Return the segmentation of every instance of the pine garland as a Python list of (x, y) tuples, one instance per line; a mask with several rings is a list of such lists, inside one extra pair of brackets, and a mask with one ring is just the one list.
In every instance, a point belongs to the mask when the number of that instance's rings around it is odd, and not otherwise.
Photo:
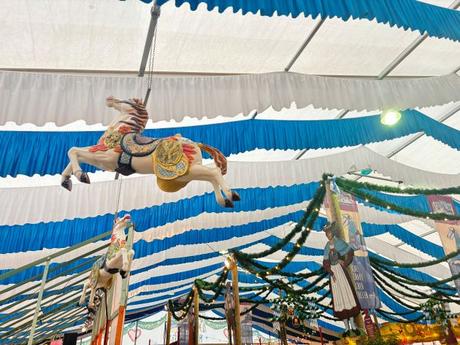
[(384, 270), (388, 272), (392, 275), (394, 279), (403, 283), (408, 284), (423, 286), (428, 286), (433, 288), (454, 291), (457, 289), (447, 286), (439, 286), (444, 284), (457, 279), (460, 278), (460, 273), (445, 279), (434, 282), (430, 282), (422, 281), (407, 277), (399, 273), (388, 267), (379, 264), (375, 262), (371, 262), (371, 266), (379, 270), (379, 271)]
[(423, 315), (411, 320), (407, 320), (395, 318), (391, 315), (388, 315), (387, 312), (384, 311), (380, 309), (376, 309), (377, 313), (393, 322), (402, 323), (415, 323), (423, 319)]
[(348, 189), (352, 188), (357, 189), (364, 189), (382, 192), (391, 193), (401, 194), (424, 195), (443, 195), (460, 194), (460, 187), (455, 187), (439, 189), (408, 188), (403, 188), (388, 186), (379, 185), (366, 182), (360, 182), (347, 179), (339, 177), (336, 177), (336, 181), (337, 185), (343, 189)]
[[(374, 270), (373, 272), (374, 276), (380, 283), (384, 285), (388, 288), (393, 290), (398, 293), (404, 297), (409, 298), (423, 300), (429, 299), (431, 297), (430, 296), (416, 290), (410, 289), (409, 291), (416, 293), (416, 295), (413, 295), (407, 292), (400, 289), (396, 286), (391, 284), (386, 281)], [(438, 299), (447, 302), (453, 302), (448, 300), (444, 299)]]
[[(313, 199), (309, 203), (305, 212), (301, 219), (289, 233), (275, 245), (268, 249), (264, 251), (257, 253), (250, 253), (252, 254), (241, 252), (242, 251), (231, 250), (231, 252), (241, 258), (250, 258), (254, 259), (268, 256), (278, 251), (288, 244), (296, 234), (300, 232), (304, 233), (307, 229), (304, 227), (308, 220), (313, 217), (315, 221), (320, 207), (324, 199), (325, 193), (325, 187), (323, 182), (317, 190), (314, 195)], [(314, 221), (313, 222), (309, 222), (310, 227), (313, 225)]]
[[(244, 302), (253, 303), (253, 306), (240, 315), (250, 312), (260, 304), (271, 304), (280, 305), (285, 302), (293, 305), (296, 311), (305, 318), (323, 317), (330, 320), (338, 320), (327, 315), (324, 311), (332, 309), (331, 305), (325, 306), (321, 302), (331, 294), (330, 290), (320, 298), (304, 297), (328, 287), (329, 280), (322, 282), (328, 276), (323, 268), (307, 273), (292, 273), (283, 271), (303, 246), (317, 218), (326, 193), (325, 183), (332, 175), (324, 174), (320, 185), (306, 209), (302, 217), (292, 230), (283, 238), (270, 248), (261, 252), (248, 254), (237, 250), (230, 250), (238, 264), (244, 269), (265, 281), (264, 285), (252, 287), (241, 287), (240, 291), (259, 291), (250, 298), (240, 298)], [(422, 299), (431, 298), (441, 302), (450, 302), (459, 303), (450, 294), (457, 290), (444, 285), (453, 280), (460, 278), (460, 274), (435, 282), (426, 282), (411, 278), (393, 270), (391, 267), (412, 268), (429, 267), (447, 261), (460, 253), (459, 249), (458, 251), (435, 260), (418, 263), (400, 263), (386, 259), (370, 257), (371, 264), (377, 284), (393, 299), (410, 310), (406, 312), (396, 313), (385, 311), (378, 308), (377, 312), (388, 319), (398, 322), (412, 322), (421, 320), (423, 316), (417, 318), (411, 321), (401, 320), (390, 315), (408, 315), (419, 312), (422, 308), (407, 304), (391, 291), (396, 292), (407, 298)], [(336, 178), (337, 187), (361, 199), (381, 207), (391, 209), (400, 213), (437, 220), (459, 220), (460, 216), (451, 215), (442, 213), (426, 213), (399, 206), (381, 199), (377, 196), (371, 194), (365, 191), (376, 191), (390, 193), (431, 195), (460, 194), (460, 187), (440, 189), (440, 190), (411, 188), (403, 189), (348, 180), (341, 178)], [(196, 290), (201, 300), (207, 303), (212, 303), (221, 295), (224, 284), (228, 277), (228, 270), (224, 269), (217, 280), (213, 284), (200, 279), (195, 280)], [(285, 255), (281, 261), (273, 267), (270, 268), (255, 260), (272, 254), (282, 249), (299, 233), (301, 233), (291, 251)], [(178, 321), (186, 317), (193, 301), (194, 289), (187, 296), (185, 302), (181, 304), (168, 302), (174, 318)], [(433, 288), (440, 293), (436, 296), (432, 296), (412, 288), (411, 285), (425, 286)], [(269, 300), (267, 298), (274, 289), (279, 289), (286, 292), (287, 296)], [(315, 277), (315, 279), (302, 289), (295, 289), (292, 285), (296, 284), (305, 279)], [(279, 275), (286, 278), (294, 278), (288, 284), (279, 279), (269, 279), (273, 275)], [(200, 315), (200, 318), (211, 320), (225, 320), (225, 318), (214, 318)], [(212, 297), (207, 297), (203, 291), (213, 291)], [(266, 295), (256, 301), (254, 297), (259, 297), (268, 291)], [(394, 285), (388, 283), (388, 278)], [(210, 308), (216, 308), (216, 303)], [(180, 316), (175, 314), (180, 311)]]
[[(380, 277), (379, 273), (383, 275), (394, 283), (409, 291), (410, 291), (419, 295), (419, 297), (411, 295), (406, 292), (401, 291), (399, 292), (407, 297), (422, 299), (420, 298), (427, 299), (432, 298), (432, 297), (440, 301), (447, 302), (459, 303), (460, 301), (457, 301), (451, 298), (451, 296), (443, 293), (442, 291), (437, 292), (445, 298), (434, 296), (434, 297), (423, 292), (415, 289), (399, 281), (394, 280), (392, 275), (387, 272), (383, 271), (377, 271), (379, 270), (374, 268), (373, 272), (375, 273), (373, 274), (379, 276), (381, 280), (385, 281), (385, 278)], [(393, 290), (397, 291), (395, 288)]]
[(383, 200), (375, 196), (365, 192), (360, 189), (356, 188), (352, 188), (345, 186), (338, 185), (343, 190), (355, 196), (360, 199), (365, 200), (368, 202), (384, 208), (390, 209), (399, 213), (409, 215), (420, 218), (424, 218), (436, 220), (460, 220), (460, 216), (442, 213), (429, 213), (415, 210), (397, 205), (393, 203)]
[(402, 268), (418, 268), (432, 266), (440, 263), (445, 262), (454, 257), (460, 254), (460, 249), (456, 251), (441, 258), (435, 260), (416, 263), (400, 263), (386, 259), (383, 259), (375, 257), (370, 257), (370, 261), (389, 266), (394, 266)]

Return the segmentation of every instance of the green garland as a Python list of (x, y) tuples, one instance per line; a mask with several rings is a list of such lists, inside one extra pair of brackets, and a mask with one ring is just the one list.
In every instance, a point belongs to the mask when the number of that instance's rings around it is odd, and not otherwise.
[(350, 188), (360, 189), (363, 188), (369, 190), (377, 191), (381, 192), (402, 194), (423, 195), (443, 195), (460, 194), (460, 187), (455, 187), (440, 189), (433, 189), (411, 188), (403, 188), (388, 186), (379, 185), (365, 182), (360, 182), (352, 180), (339, 177), (336, 177), (336, 181), (337, 185), (343, 189)]
[(380, 277), (376, 271), (373, 271), (374, 275), (374, 277), (378, 283), (378, 285), (382, 287), (382, 285), (383, 285), (388, 288), (393, 290), (406, 298), (421, 299), (425, 300), (430, 297), (426, 295), (425, 296), (419, 295), (413, 295), (408, 293), (389, 283)]
[[(300, 232), (304, 233), (304, 232), (309, 230), (309, 226), (305, 230), (305, 225), (310, 217), (314, 214), (316, 214), (315, 221), (318, 214), (321, 205), (324, 199), (325, 195), (325, 187), (323, 182), (321, 185), (316, 191), (313, 198), (309, 203), (305, 212), (301, 219), (291, 231), (282, 239), (276, 244), (270, 248), (264, 251), (257, 253), (252, 253), (250, 254), (239, 251), (233, 250), (229, 251), (237, 255), (241, 258), (250, 258), (254, 259), (268, 256), (280, 250), (290, 242), (296, 234)], [(315, 222), (310, 222), (310, 228), (313, 223)]]
[(445, 279), (434, 282), (430, 282), (422, 281), (407, 277), (395, 271), (388, 267), (379, 264), (375, 262), (371, 262), (371, 266), (375, 268), (380, 269), (379, 271), (384, 270), (393, 275), (393, 279), (394, 279), (403, 283), (408, 284), (423, 286), (427, 286), (441, 290), (456, 291), (456, 289), (451, 287), (438, 286), (460, 278), (460, 273)]
[[(387, 272), (383, 271), (384, 270), (380, 271), (374, 267), (373, 271), (374, 275), (375, 275), (379, 276), (381, 280), (385, 281), (384, 278), (380, 277), (379, 274), (383, 275), (391, 281), (396, 284), (407, 290), (417, 294), (421, 297), (419, 297), (411, 295), (404, 291), (398, 291), (399, 292), (407, 297), (422, 299), (427, 299), (432, 298), (432, 295), (429, 295), (421, 291), (413, 289), (413, 288), (399, 281), (393, 279), (393, 276)], [(445, 294), (441, 291), (437, 292), (442, 296), (445, 298), (439, 297), (433, 297), (440, 301), (447, 302), (459, 303), (460, 302), (455, 300), (449, 295)], [(397, 292), (396, 288), (393, 289)]]
[(311, 231), (311, 228), (318, 217), (320, 204), (311, 213), (309, 219), (307, 223), (307, 227), (301, 232), (301, 235), (297, 241), (291, 252), (286, 255), (275, 267), (269, 268), (261, 264), (256, 262), (253, 258), (244, 253), (238, 251), (234, 251), (234, 256), (237, 261), (241, 264), (254, 266), (258, 268), (259, 270), (256, 275), (264, 276), (269, 275), (279, 274), (280, 271), (291, 262), (294, 256), (298, 253), (305, 242), (307, 238)]
[(369, 194), (365, 192), (360, 189), (352, 188), (348, 188), (344, 186), (338, 186), (345, 191), (363, 200), (381, 207), (393, 210), (399, 213), (409, 215), (420, 218), (424, 218), (436, 220), (460, 220), (460, 216), (442, 213), (430, 213), (419, 211), (413, 210), (409, 208), (399, 206), (393, 203), (388, 202), (381, 199), (373, 195)]
[(386, 293), (396, 301), (400, 304), (407, 308), (412, 310), (419, 311), (420, 309), (420, 307), (418, 307), (408, 304), (392, 293), (382, 281), (375, 275), (374, 276), (375, 280), (378, 286)]
[[(241, 298), (242, 302), (254, 303), (252, 307), (240, 314), (248, 313), (261, 304), (272, 304), (276, 306), (287, 302), (294, 307), (298, 314), (307, 319), (322, 317), (335, 321), (338, 319), (325, 315), (325, 311), (332, 309), (330, 305), (326, 306), (320, 303), (330, 295), (330, 291), (318, 298), (304, 297), (322, 290), (329, 284), (329, 280), (319, 283), (328, 276), (323, 268), (307, 273), (291, 273), (282, 271), (299, 252), (308, 237), (317, 218), (326, 193), (325, 182), (332, 175), (324, 174), (320, 185), (306, 209), (302, 217), (292, 230), (272, 247), (261, 252), (249, 254), (236, 250), (230, 250), (234, 258), (242, 268), (264, 280), (268, 284), (252, 287), (241, 287), (240, 291), (259, 291), (251, 298)], [(398, 315), (408, 315), (420, 311), (420, 307), (415, 307), (407, 304), (392, 293), (389, 288), (406, 297), (418, 299), (426, 299), (431, 297), (423, 292), (413, 289), (409, 285), (428, 286), (434, 288), (440, 292), (439, 296), (432, 297), (442, 302), (459, 302), (443, 291), (455, 291), (455, 289), (442, 285), (455, 279), (460, 278), (460, 274), (437, 282), (424, 282), (404, 276), (388, 267), (415, 268), (432, 266), (448, 260), (460, 254), (460, 250), (442, 258), (422, 263), (400, 263), (386, 259), (370, 258), (377, 284), (391, 297), (397, 302), (412, 310)], [(378, 206), (391, 209), (399, 213), (439, 220), (456, 220), (460, 217), (441, 213), (428, 213), (416, 211), (390, 203), (368, 193), (364, 189), (391, 193), (414, 194), (460, 194), (460, 187), (439, 190), (410, 188), (406, 189), (357, 182), (340, 178), (335, 178), (337, 185), (343, 190)], [(207, 303), (213, 303), (221, 295), (224, 284), (228, 277), (228, 270), (224, 269), (218, 279), (213, 284), (198, 278), (195, 282), (196, 290), (201, 300)], [(282, 249), (300, 232), (300, 235), (291, 251), (283, 257), (281, 261), (273, 267), (269, 268), (255, 260), (272, 254)], [(168, 303), (174, 317), (178, 321), (186, 317), (193, 301), (194, 290), (187, 295), (185, 302), (180, 304), (169, 301)], [(287, 296), (270, 300), (266, 297), (275, 289), (286, 292)], [(296, 289), (292, 285), (310, 277), (317, 277), (304, 288)], [(288, 278), (294, 278), (287, 284), (279, 279), (274, 280), (269, 278), (272, 274)], [(381, 315), (398, 322), (408, 322), (391, 317), (391, 312), (378, 310)], [(209, 320), (223, 320), (226, 318), (214, 318), (200, 315), (201, 318)], [(252, 298), (259, 297), (268, 290), (268, 294), (256, 301)], [(212, 297), (207, 297), (204, 291), (213, 291)], [(391, 280), (396, 286), (389, 284), (382, 276)], [(409, 322), (417, 321), (422, 318), (418, 318)], [(210, 308), (214, 308), (218, 305), (214, 304)], [(180, 311), (182, 315), (175, 315)], [(403, 291), (399, 287), (408, 290)]]
[(402, 268), (418, 268), (432, 266), (446, 261), (460, 254), (460, 249), (443, 257), (435, 260), (416, 263), (400, 263), (386, 259), (383, 259), (375, 257), (369, 257), (370, 261), (389, 266), (394, 266)]
[(423, 319), (423, 315), (414, 319), (410, 320), (407, 320), (395, 318), (387, 312), (380, 309), (376, 309), (376, 312), (385, 318), (386, 318), (393, 322), (402, 323), (415, 323)]

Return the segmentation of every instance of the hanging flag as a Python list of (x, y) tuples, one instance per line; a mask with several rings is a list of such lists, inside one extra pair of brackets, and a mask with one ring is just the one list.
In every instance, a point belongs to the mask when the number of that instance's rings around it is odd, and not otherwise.
[[(355, 289), (361, 308), (362, 309), (377, 309), (381, 307), (381, 303), (377, 292), (368, 255), (368, 251), (365, 242), (362, 230), (357, 204), (353, 196), (347, 193), (341, 191), (331, 185), (331, 189), (338, 197), (342, 220), (344, 241), (348, 243), (354, 252), (353, 262), (350, 265), (351, 276), (354, 281)], [(329, 219), (330, 217), (330, 208), (327, 200), (324, 206), (327, 208)]]
[[(446, 220), (444, 221), (435, 221), (435, 229), (439, 235), (446, 255), (453, 253), (460, 249), (460, 221), (454, 221)], [(432, 213), (443, 213), (451, 215), (456, 215), (457, 213), (452, 200), (451, 196), (431, 195), (427, 197)], [(457, 256), (448, 260), (448, 262), (452, 275), (456, 275), (460, 273), (460, 255)], [(460, 296), (460, 279), (455, 279), (455, 285)]]

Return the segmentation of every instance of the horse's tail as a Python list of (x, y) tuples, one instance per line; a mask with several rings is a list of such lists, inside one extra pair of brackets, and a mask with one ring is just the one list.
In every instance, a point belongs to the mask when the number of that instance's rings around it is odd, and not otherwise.
[(211, 146), (205, 144), (199, 143), (198, 145), (200, 149), (210, 154), (214, 160), (217, 166), (221, 171), (222, 175), (225, 175), (227, 172), (227, 160), (225, 156), (217, 149)]

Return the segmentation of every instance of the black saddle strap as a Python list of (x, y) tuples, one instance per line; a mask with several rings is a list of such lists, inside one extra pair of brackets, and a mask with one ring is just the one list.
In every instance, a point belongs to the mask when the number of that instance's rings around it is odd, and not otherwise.
[(103, 269), (110, 274), (115, 274), (119, 272), (119, 269), (115, 268), (108, 268), (106, 262), (107, 261), (104, 261), (104, 265)]
[(132, 167), (131, 165), (132, 161), (132, 156), (126, 153), (127, 152), (122, 152), (119, 157), (118, 160), (118, 166), (116, 170), (115, 168), (115, 171), (125, 176), (128, 176), (134, 173), (135, 173), (135, 171)]

